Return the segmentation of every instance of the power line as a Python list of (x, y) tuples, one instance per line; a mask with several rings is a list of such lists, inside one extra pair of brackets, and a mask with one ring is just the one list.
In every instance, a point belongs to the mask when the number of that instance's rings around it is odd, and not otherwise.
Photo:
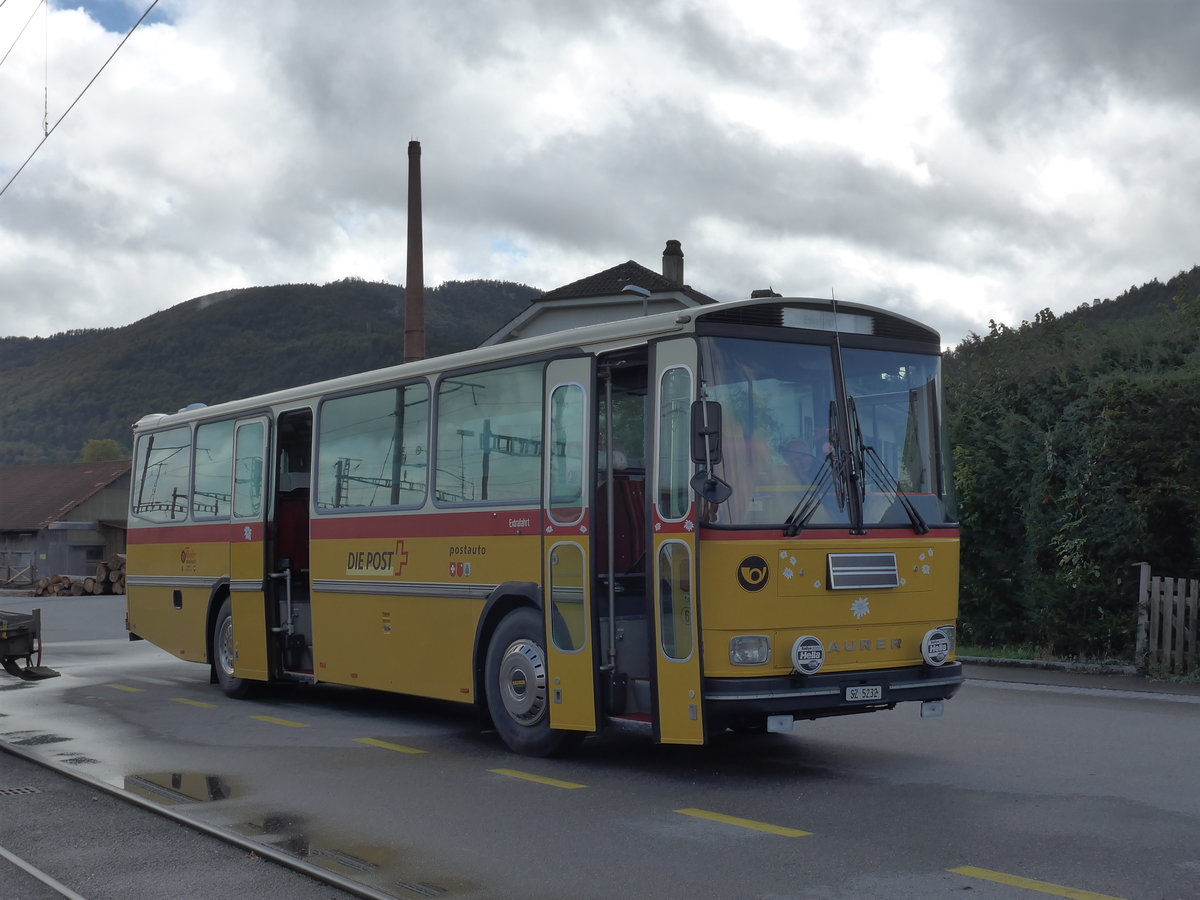
[(0, 197), (4, 194), (56, 129), (71, 111), (123, 46), (128, 39), (157, 4), (159, 0), (152, 0), (151, 4), (129, 31), (102, 65), (55, 123), (46, 131), (44, 136), (26, 159), (0, 190)]
[[(34, 8), (26, 22), (9, 48), (5, 53), (3, 58), (0, 58), (0, 66), (4, 63), (28, 27), (34, 16), (46, 0), (40, 0)], [(1, 7), (6, 0), (0, 0)]]

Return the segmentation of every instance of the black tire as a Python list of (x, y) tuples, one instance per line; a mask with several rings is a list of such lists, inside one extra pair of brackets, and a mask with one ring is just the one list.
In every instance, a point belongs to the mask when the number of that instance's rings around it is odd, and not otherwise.
[(524, 607), (511, 612), (501, 621), (488, 647), (485, 672), (485, 691), (489, 713), (497, 731), (506, 745), (513, 751), (524, 755), (542, 757), (557, 755), (577, 745), (584, 737), (583, 732), (551, 730), (549, 719), (550, 690), (546, 668), (544, 629), (541, 615), (532, 608)]
[(235, 677), (233, 673), (234, 651), (232, 628), (231, 599), (225, 598), (215, 620), (212, 638), (212, 666), (218, 683), (225, 694), (231, 698), (242, 699), (249, 696), (253, 691), (254, 683), (242, 678)]

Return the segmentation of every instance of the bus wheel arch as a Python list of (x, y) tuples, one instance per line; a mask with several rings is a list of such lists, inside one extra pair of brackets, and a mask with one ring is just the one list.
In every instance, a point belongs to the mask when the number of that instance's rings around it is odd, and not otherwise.
[(248, 697), (252, 692), (255, 685), (252, 681), (234, 676), (234, 647), (232, 627), (232, 603), (228, 591), (218, 598), (221, 602), (216, 607), (216, 614), (210, 617), (210, 660), (213, 679), (227, 696), (237, 699)]
[(532, 609), (540, 615), (542, 607), (540, 588), (534, 583), (506, 583), (498, 587), (488, 598), (478, 622), (473, 654), (473, 687), (477, 710), (486, 728), (492, 725), (486, 697), (486, 656), (494, 634), (505, 617), (515, 610), (524, 607)]
[(205, 622), (205, 646), (206, 658), (210, 666), (210, 684), (219, 684), (216, 671), (214, 638), (216, 622), (224, 603), (230, 600), (230, 588), (227, 581), (222, 581), (213, 588), (209, 598)]
[(514, 751), (525, 755), (545, 757), (559, 754), (577, 744), (584, 736), (581, 732), (561, 731), (550, 728), (550, 688), (547, 670), (543, 619), (540, 610), (526, 604), (508, 608), (488, 639), (483, 670), (483, 696), (492, 722), (505, 744)]

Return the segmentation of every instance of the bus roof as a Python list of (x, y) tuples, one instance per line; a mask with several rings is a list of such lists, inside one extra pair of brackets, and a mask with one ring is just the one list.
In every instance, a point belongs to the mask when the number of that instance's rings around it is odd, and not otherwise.
[[(340, 377), (213, 405), (192, 403), (171, 414), (156, 413), (143, 416), (133, 425), (134, 431), (162, 425), (172, 425), (251, 410), (301, 403), (331, 393), (513, 359), (575, 348), (601, 353), (637, 346), (655, 338), (694, 330), (698, 321), (729, 324), (764, 325), (869, 334), (941, 346), (939, 333), (912, 319), (887, 310), (856, 303), (799, 297), (771, 297), (726, 301), (702, 307), (587, 325)], [(790, 316), (785, 310), (797, 311)]]

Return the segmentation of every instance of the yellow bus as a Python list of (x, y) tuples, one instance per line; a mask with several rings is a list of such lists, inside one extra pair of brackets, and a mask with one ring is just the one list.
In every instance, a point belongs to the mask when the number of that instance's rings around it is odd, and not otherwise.
[(235, 698), (270, 682), (332, 683), (475, 704), (514, 752), (551, 755), (618, 720), (643, 723), (661, 743), (702, 744), (717, 730), (787, 732), (798, 719), (870, 712), (915, 700), (923, 715), (937, 715), (963, 682), (955, 651), (958, 580), (958, 535), (941, 407), (940, 342), (937, 333), (906, 317), (862, 305), (775, 295), (567, 330), (231, 402), (146, 416), (135, 424), (127, 571), (128, 629), (179, 657), (211, 666), (211, 679)]

